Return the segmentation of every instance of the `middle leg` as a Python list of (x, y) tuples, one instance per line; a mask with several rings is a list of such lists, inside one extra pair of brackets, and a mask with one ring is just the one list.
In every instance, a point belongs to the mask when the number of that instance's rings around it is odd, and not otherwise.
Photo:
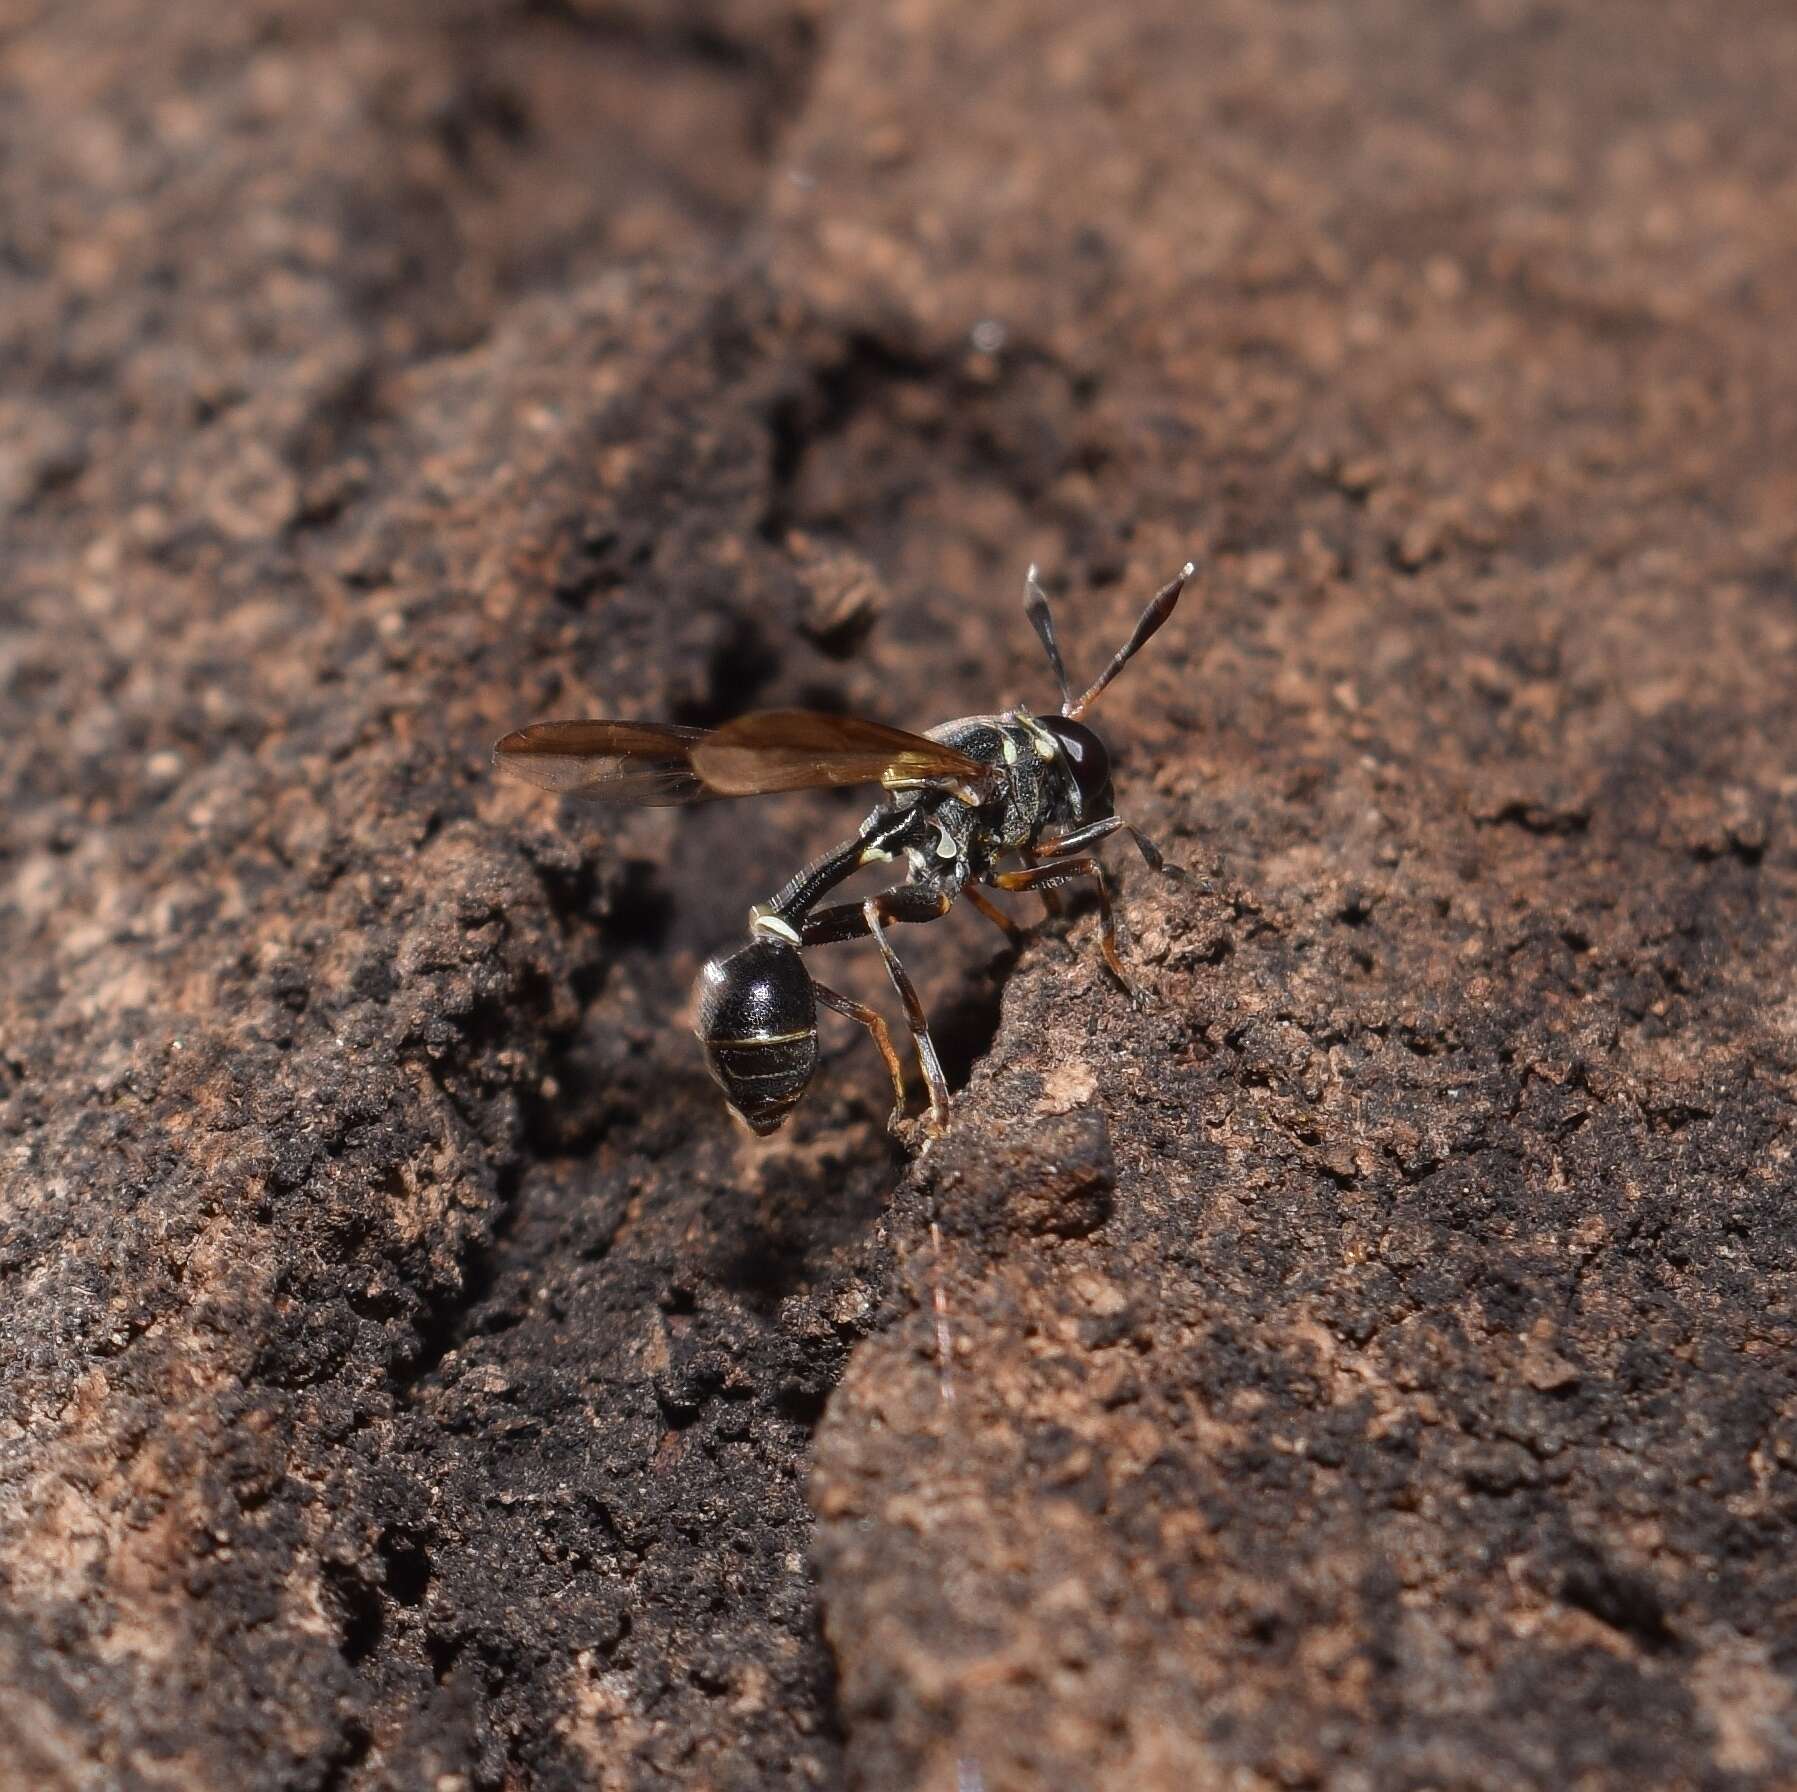
[(970, 883), (964, 887), (962, 893), (973, 907), (1002, 930), (1013, 947), (1020, 947), (1027, 938), (1027, 931), (1001, 908), (980, 893), (978, 889)]

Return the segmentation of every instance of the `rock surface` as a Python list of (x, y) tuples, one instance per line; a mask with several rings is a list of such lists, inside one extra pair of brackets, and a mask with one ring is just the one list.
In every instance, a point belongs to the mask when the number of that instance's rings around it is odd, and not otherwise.
[[(0, 511), (0, 1784), (76, 1788), (1037, 1787), (1780, 1786), (1797, 1777), (1797, 997), (1797, 387), (1796, 28), (1786, 7), (1563, 5), (812, 4), (15, 2), (0, 6)], [(610, 817), (492, 781), (485, 743), (522, 719), (608, 710), (706, 722), (755, 704), (841, 704), (914, 725), (1047, 692), (1016, 598), (1025, 563), (1044, 565), (1076, 676), (1108, 654), (1153, 586), (1196, 551), (1200, 588), (1105, 704), (1126, 811), (1205, 879), (1177, 886), (1116, 855), (1140, 1012), (1107, 979), (1085, 911), (1010, 953), (974, 917), (905, 936), (961, 1091), (951, 1132), (913, 1165), (886, 1140), (880, 1066), (845, 1025), (792, 1128), (764, 1147), (729, 1129), (687, 1031), (691, 974), (756, 899), (856, 817), (847, 800)], [(881, 1000), (870, 955), (840, 950), (831, 979)]]

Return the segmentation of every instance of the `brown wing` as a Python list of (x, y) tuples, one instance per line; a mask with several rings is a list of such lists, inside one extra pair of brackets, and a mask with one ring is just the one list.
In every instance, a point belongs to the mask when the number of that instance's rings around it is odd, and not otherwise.
[(497, 768), (543, 789), (613, 803), (640, 806), (679, 806), (717, 795), (696, 774), (690, 757), (693, 745), (706, 737), (708, 730), (669, 724), (600, 720), (570, 720), (539, 723), (506, 735), (494, 746), (493, 761)]
[(941, 780), (985, 787), (992, 768), (945, 744), (865, 719), (804, 711), (773, 711), (748, 715), (728, 723), (692, 746), (690, 763), (708, 789), (722, 795), (746, 795), (864, 783)]

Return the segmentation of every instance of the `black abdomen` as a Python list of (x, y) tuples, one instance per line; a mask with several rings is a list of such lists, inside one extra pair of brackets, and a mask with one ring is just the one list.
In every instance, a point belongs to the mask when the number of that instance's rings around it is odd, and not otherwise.
[(815, 1000), (810, 977), (796, 948), (778, 939), (760, 938), (734, 951), (707, 960), (697, 982), (697, 1032), (711, 1073), (722, 1089), (729, 1105), (757, 1134), (765, 1136), (778, 1128), (801, 1098), (814, 1074), (818, 1053)]

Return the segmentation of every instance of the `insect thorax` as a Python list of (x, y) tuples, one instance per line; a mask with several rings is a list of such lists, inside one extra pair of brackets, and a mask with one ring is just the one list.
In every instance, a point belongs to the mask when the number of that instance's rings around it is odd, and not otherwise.
[(1066, 808), (1067, 779), (1055, 751), (1053, 739), (1023, 711), (960, 718), (930, 730), (931, 737), (956, 747), (974, 759), (1005, 771), (1003, 798), (981, 806), (978, 819), (988, 860), (1027, 843)]

